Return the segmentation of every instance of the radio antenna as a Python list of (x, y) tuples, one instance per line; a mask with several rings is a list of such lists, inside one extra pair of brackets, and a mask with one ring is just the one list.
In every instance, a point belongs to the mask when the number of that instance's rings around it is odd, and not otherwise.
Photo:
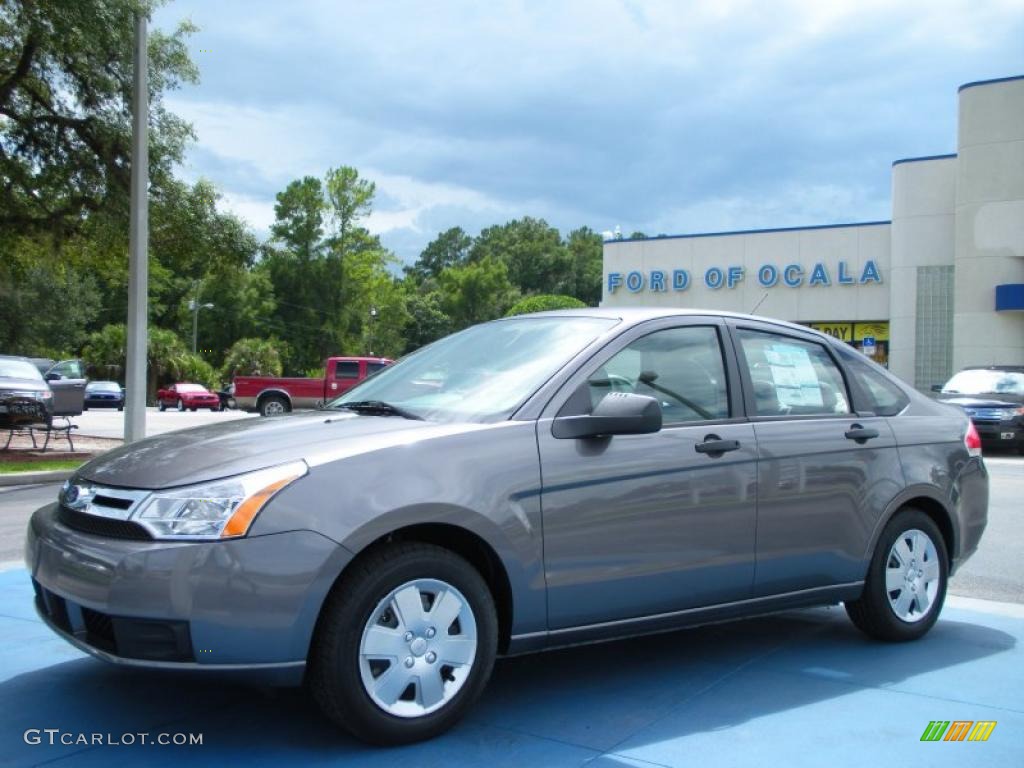
[(747, 313), (752, 315), (768, 296), (768, 292), (766, 290), (755, 306)]

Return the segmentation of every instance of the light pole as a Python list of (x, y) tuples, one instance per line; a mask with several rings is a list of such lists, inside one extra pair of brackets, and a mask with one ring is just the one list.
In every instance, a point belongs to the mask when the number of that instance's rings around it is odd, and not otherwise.
[(197, 349), (197, 341), (198, 317), (200, 309), (212, 309), (215, 305), (211, 303), (199, 303), (196, 299), (189, 300), (189, 309), (193, 314), (192, 353), (196, 355)]
[(378, 311), (376, 307), (371, 307), (369, 311), (370, 321), (369, 346), (370, 346), (369, 353), (370, 357), (374, 355), (373, 351), (375, 331), (375, 325), (378, 318)]
[(126, 376), (127, 394), (125, 406), (124, 439), (127, 444), (145, 437), (145, 413), (147, 388), (148, 308), (148, 190), (149, 172), (148, 149), (148, 73), (146, 16), (140, 12), (135, 15), (135, 28), (133, 54), (132, 145), (130, 180), (128, 314), (126, 332)]

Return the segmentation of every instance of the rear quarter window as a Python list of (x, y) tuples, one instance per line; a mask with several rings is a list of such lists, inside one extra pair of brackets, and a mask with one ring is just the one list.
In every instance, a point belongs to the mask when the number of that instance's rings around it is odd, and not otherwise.
[(909, 398), (898, 385), (891, 381), (884, 375), (858, 360), (847, 359), (848, 370), (861, 389), (869, 407), (876, 415), (885, 416), (894, 416), (901, 412), (909, 403)]

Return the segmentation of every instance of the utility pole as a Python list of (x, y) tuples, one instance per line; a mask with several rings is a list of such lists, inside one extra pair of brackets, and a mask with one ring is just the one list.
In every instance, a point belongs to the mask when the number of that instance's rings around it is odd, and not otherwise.
[(124, 441), (128, 443), (144, 438), (146, 431), (148, 320), (148, 188), (149, 174), (148, 151), (148, 76), (147, 19), (143, 12), (136, 12), (135, 17), (133, 105), (132, 157), (130, 179), (129, 282), (127, 332), (126, 399), (124, 417)]
[(192, 342), (192, 353), (197, 354), (197, 343), (198, 317), (200, 309), (212, 309), (215, 305), (211, 303), (200, 303), (198, 300), (199, 293), (197, 288), (196, 298), (189, 301), (189, 308), (193, 315)]

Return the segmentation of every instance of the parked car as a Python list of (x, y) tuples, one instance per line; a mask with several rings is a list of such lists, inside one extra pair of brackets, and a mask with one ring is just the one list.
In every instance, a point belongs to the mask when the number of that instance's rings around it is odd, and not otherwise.
[(36, 424), (49, 424), (52, 418), (53, 406), (53, 394), (49, 386), (37, 368), (28, 358), (13, 356), (0, 355), (0, 429)]
[(218, 395), (211, 392), (202, 385), (193, 383), (175, 383), (169, 387), (159, 390), (157, 394), (157, 403), (159, 411), (163, 411), (170, 407), (175, 408), (179, 411), (189, 410), (195, 411), (199, 408), (207, 408), (213, 411), (220, 410), (220, 399)]
[(973, 422), (985, 447), (1015, 449), (1024, 455), (1024, 366), (987, 366), (967, 368), (959, 372), (943, 385), (937, 388), (939, 400), (962, 407)]
[(115, 408), (119, 411), (123, 411), (125, 399), (124, 389), (115, 381), (90, 381), (86, 386), (85, 390), (84, 409), (95, 408)]
[(247, 411), (257, 411), (264, 416), (284, 414), (294, 410), (315, 408), (327, 401), (345, 392), (369, 376), (391, 364), (392, 360), (386, 358), (368, 357), (330, 357), (325, 364), (325, 376), (321, 378), (242, 376), (234, 377), (234, 395), (237, 407)]
[[(88, 380), (85, 374), (85, 367), (80, 359), (69, 359), (56, 362), (51, 365), (43, 372), (53, 394), (53, 416), (64, 416), (68, 417), (80, 415), (84, 409), (85, 390)], [(38, 367), (43, 359), (35, 359)]]
[(875, 639), (904, 642), (924, 636), (940, 615), (949, 576), (976, 551), (987, 520), (988, 479), (976, 431), (962, 410), (924, 397), (842, 342), (795, 324), (709, 311), (582, 309), (507, 318), (461, 331), (416, 352), (331, 401), (320, 411), (281, 420), (250, 420), (170, 433), (110, 451), (88, 462), (30, 522), (26, 550), (40, 615), (61, 637), (94, 656), (124, 666), (251, 674), (280, 683), (305, 681), (327, 716), (360, 738), (387, 745), (439, 735), (466, 713), (485, 686), (497, 654), (516, 654), (820, 604), (844, 603), (853, 624)]

